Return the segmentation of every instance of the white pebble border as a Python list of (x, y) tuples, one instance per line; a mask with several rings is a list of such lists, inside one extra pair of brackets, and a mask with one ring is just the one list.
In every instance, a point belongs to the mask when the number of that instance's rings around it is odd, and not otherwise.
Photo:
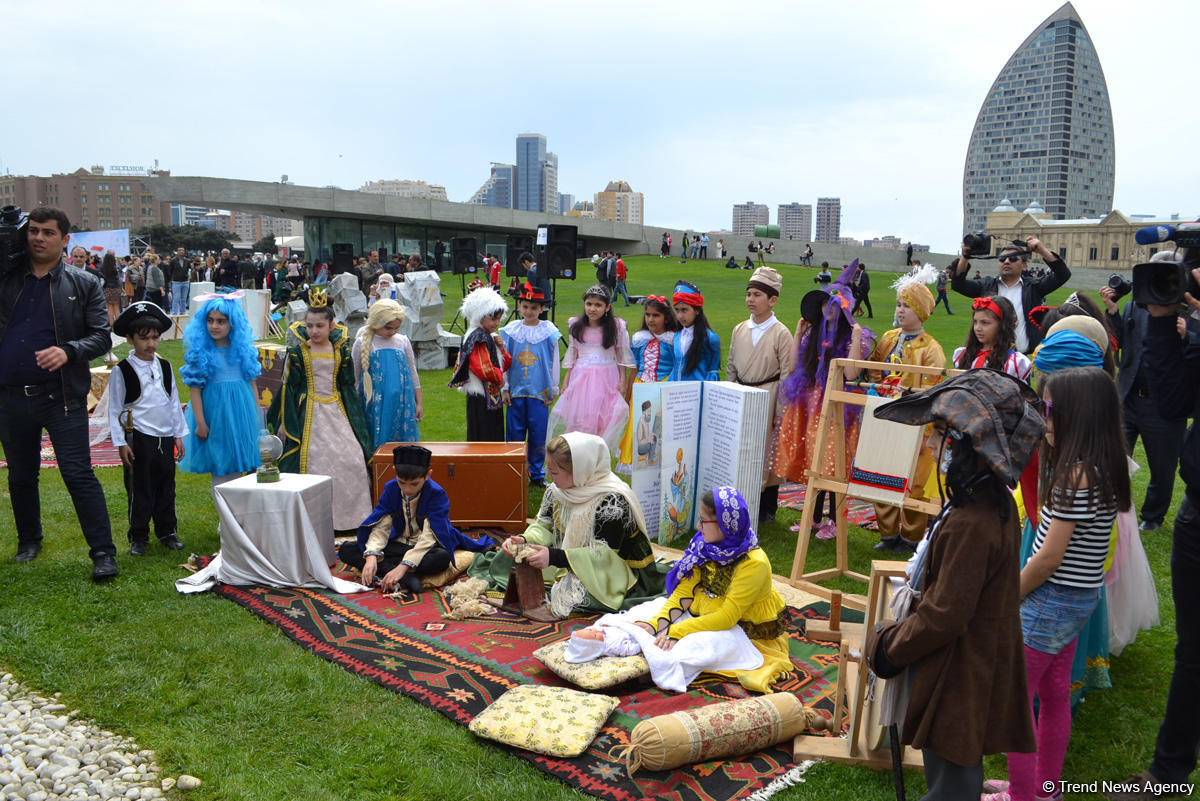
[(109, 801), (113, 799), (162, 799), (166, 791), (175, 787), (184, 790), (199, 786), (200, 780), (188, 775), (160, 779), (161, 770), (152, 751), (139, 749), (133, 741), (101, 729), (91, 722), (75, 718), (79, 710), (69, 712), (58, 700), (58, 694), (48, 699), (27, 691), (7, 672), (0, 676), (0, 798), (4, 801), (47, 801), (51, 799), (77, 799), (81, 801)]

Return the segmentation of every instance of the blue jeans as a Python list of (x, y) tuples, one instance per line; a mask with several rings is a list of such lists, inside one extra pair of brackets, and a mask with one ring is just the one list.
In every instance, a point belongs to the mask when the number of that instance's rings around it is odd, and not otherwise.
[(1029, 593), (1021, 603), (1020, 612), (1024, 645), (1046, 654), (1058, 654), (1077, 637), (1099, 602), (1102, 587), (1077, 587), (1059, 584), (1047, 580)]
[(172, 306), (171, 313), (175, 315), (182, 315), (187, 313), (189, 301), (190, 287), (190, 282), (172, 282)]
[(614, 302), (618, 295), (623, 296), (625, 300), (625, 305), (630, 306), (630, 301), (625, 282), (625, 279), (618, 279), (613, 296)]
[(1171, 558), (1172, 595), (1175, 606), (1177, 643), (1175, 649), (1175, 664), (1167, 699), (1165, 715), (1161, 725), (1150, 771), (1161, 782), (1186, 782), (1197, 766), (1197, 756), (1200, 751), (1200, 493), (1194, 494), (1190, 488), (1177, 513), (1173, 528), (1173, 546)]
[(52, 443), (62, 479), (70, 495), (92, 558), (116, 554), (103, 490), (92, 469), (89, 444), (88, 417), (83, 399), (64, 401), (61, 387), (34, 397), (26, 397), (19, 388), (0, 387), (0, 441), (8, 461), (8, 489), (19, 543), (40, 543), (43, 537), (39, 490), (40, 455), (42, 430), (46, 429)]

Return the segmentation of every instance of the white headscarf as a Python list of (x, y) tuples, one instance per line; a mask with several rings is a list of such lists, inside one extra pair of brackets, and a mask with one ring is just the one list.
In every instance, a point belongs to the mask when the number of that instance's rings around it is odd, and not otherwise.
[(631, 488), (611, 472), (611, 454), (604, 439), (596, 435), (577, 432), (564, 434), (571, 453), (573, 487), (565, 489), (550, 485), (570, 508), (565, 511), (569, 516), (565, 523), (563, 541), (561, 547), (565, 549), (585, 547), (591, 544), (594, 538), (596, 510), (603, 499), (612, 494), (620, 495), (627, 501), (639, 530), (646, 533), (646, 523), (638, 500)]

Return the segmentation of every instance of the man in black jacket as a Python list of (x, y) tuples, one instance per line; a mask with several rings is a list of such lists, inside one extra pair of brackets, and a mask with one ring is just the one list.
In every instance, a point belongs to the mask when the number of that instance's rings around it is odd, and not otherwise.
[(86, 398), (91, 385), (89, 361), (109, 351), (112, 342), (101, 284), (85, 272), (67, 265), (61, 256), (69, 237), (69, 218), (59, 209), (41, 206), (30, 213), (28, 226), (29, 264), (10, 267), (0, 278), (0, 441), (8, 461), (8, 485), (18, 539), (16, 562), (35, 560), (42, 548), (43, 536), (38, 486), (42, 429), (48, 432), (62, 478), (71, 496), (93, 563), (93, 580), (107, 580), (118, 574), (105, 497), (91, 466)]
[(1119, 370), (1117, 376), (1117, 387), (1123, 404), (1122, 417), (1127, 448), (1131, 454), (1140, 434), (1146, 454), (1150, 477), (1141, 509), (1141, 531), (1153, 531), (1159, 529), (1171, 504), (1176, 470), (1187, 425), (1186, 416), (1170, 419), (1165, 418), (1159, 413), (1158, 405), (1150, 400), (1149, 384), (1143, 360), (1144, 345), (1150, 316), (1146, 308), (1129, 299), (1123, 311), (1119, 311), (1111, 288), (1105, 286), (1099, 291), (1106, 308), (1108, 323), (1119, 348)]
[[(1023, 353), (1031, 354), (1041, 340), (1041, 332), (1028, 321), (1027, 315), (1034, 308), (1044, 303), (1045, 296), (1062, 286), (1070, 279), (1071, 273), (1068, 267), (1036, 237), (1027, 237), (1025, 250), (1011, 243), (1003, 247), (998, 257), (999, 275), (973, 280), (967, 278), (969, 268), (968, 249), (964, 246), (962, 255), (953, 268), (951, 287), (958, 293), (971, 298), (994, 296), (1004, 296), (1013, 304), (1017, 317), (1016, 348)], [(1022, 273), (1026, 268), (1029, 253), (1035, 253), (1042, 257), (1051, 274), (1038, 279), (1022, 277)]]
[(220, 291), (222, 287), (236, 288), (240, 286), (240, 273), (237, 261), (232, 256), (228, 249), (222, 249), (221, 254), (221, 260), (217, 267), (214, 278), (215, 288)]
[[(1119, 800), (1179, 797), (1187, 791), (1154, 792), (1146, 783), (1185, 786), (1196, 767), (1200, 744), (1200, 434), (1195, 423), (1187, 429), (1179, 470), (1187, 490), (1174, 520), (1171, 562), (1172, 594), (1175, 607), (1177, 639), (1173, 674), (1152, 761), (1147, 771), (1130, 778), (1142, 789), (1107, 792), (1108, 799)], [(1165, 420), (1200, 415), (1200, 343), (1197, 323), (1188, 323), (1183, 337), (1175, 306), (1147, 305), (1149, 315), (1142, 361), (1151, 400)], [(1200, 302), (1187, 296), (1189, 304), (1200, 310)], [(1193, 275), (1200, 278), (1200, 270), (1193, 270)]]
[(171, 313), (175, 315), (183, 315), (187, 313), (188, 309), (190, 289), (190, 266), (183, 247), (178, 247), (168, 266), (169, 277), (171, 284)]

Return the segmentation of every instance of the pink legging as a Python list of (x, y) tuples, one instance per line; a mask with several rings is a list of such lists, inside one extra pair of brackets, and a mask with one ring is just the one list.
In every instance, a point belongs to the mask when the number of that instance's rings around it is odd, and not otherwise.
[(1060, 779), (1071, 730), (1070, 689), (1070, 674), (1077, 641), (1076, 637), (1060, 653), (1052, 655), (1024, 646), (1030, 707), (1032, 715), (1034, 695), (1039, 699), (1039, 712), (1034, 724), (1037, 751), (1033, 754), (1007, 753), (1011, 801), (1033, 801), (1037, 798), (1048, 798), (1054, 796), (1054, 792), (1046, 793), (1043, 788), (1046, 781), (1057, 785)]

